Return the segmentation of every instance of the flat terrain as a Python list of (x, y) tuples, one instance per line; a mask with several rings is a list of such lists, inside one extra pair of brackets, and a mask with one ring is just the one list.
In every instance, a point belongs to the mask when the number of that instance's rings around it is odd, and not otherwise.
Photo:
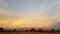
[(60, 34), (60, 32), (0, 32), (0, 34)]

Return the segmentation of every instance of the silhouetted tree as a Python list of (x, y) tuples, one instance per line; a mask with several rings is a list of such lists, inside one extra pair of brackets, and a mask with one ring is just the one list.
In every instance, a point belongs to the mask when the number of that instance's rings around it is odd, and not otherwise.
[(35, 32), (37, 31), (33, 28), (32, 27), (31, 32)]
[(55, 29), (50, 30), (53, 31), (55, 31)]
[(0, 28), (0, 32), (3, 32), (4, 30), (4, 28)]
[(12, 31), (15, 32), (17, 30), (15, 29)]

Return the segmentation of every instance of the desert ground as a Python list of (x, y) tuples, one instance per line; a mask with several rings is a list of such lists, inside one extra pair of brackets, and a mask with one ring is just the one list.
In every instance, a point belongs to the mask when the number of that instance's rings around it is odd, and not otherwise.
[(0, 34), (60, 34), (60, 32), (0, 32)]

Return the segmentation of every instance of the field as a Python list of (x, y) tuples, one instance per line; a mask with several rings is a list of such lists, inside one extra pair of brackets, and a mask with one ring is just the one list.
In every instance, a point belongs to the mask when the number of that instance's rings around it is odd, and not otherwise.
[(0, 32), (0, 34), (60, 34), (60, 32)]

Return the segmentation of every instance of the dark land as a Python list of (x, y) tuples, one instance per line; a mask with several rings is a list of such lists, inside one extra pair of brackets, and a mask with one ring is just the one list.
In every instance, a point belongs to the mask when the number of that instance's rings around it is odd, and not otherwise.
[(52, 30), (47, 30), (39, 29), (37, 30), (33, 28), (29, 30), (20, 30), (12, 29), (14, 30), (8, 29), (10, 30), (4, 30), (4, 28), (0, 28), (0, 34), (60, 34), (60, 30), (50, 29)]

